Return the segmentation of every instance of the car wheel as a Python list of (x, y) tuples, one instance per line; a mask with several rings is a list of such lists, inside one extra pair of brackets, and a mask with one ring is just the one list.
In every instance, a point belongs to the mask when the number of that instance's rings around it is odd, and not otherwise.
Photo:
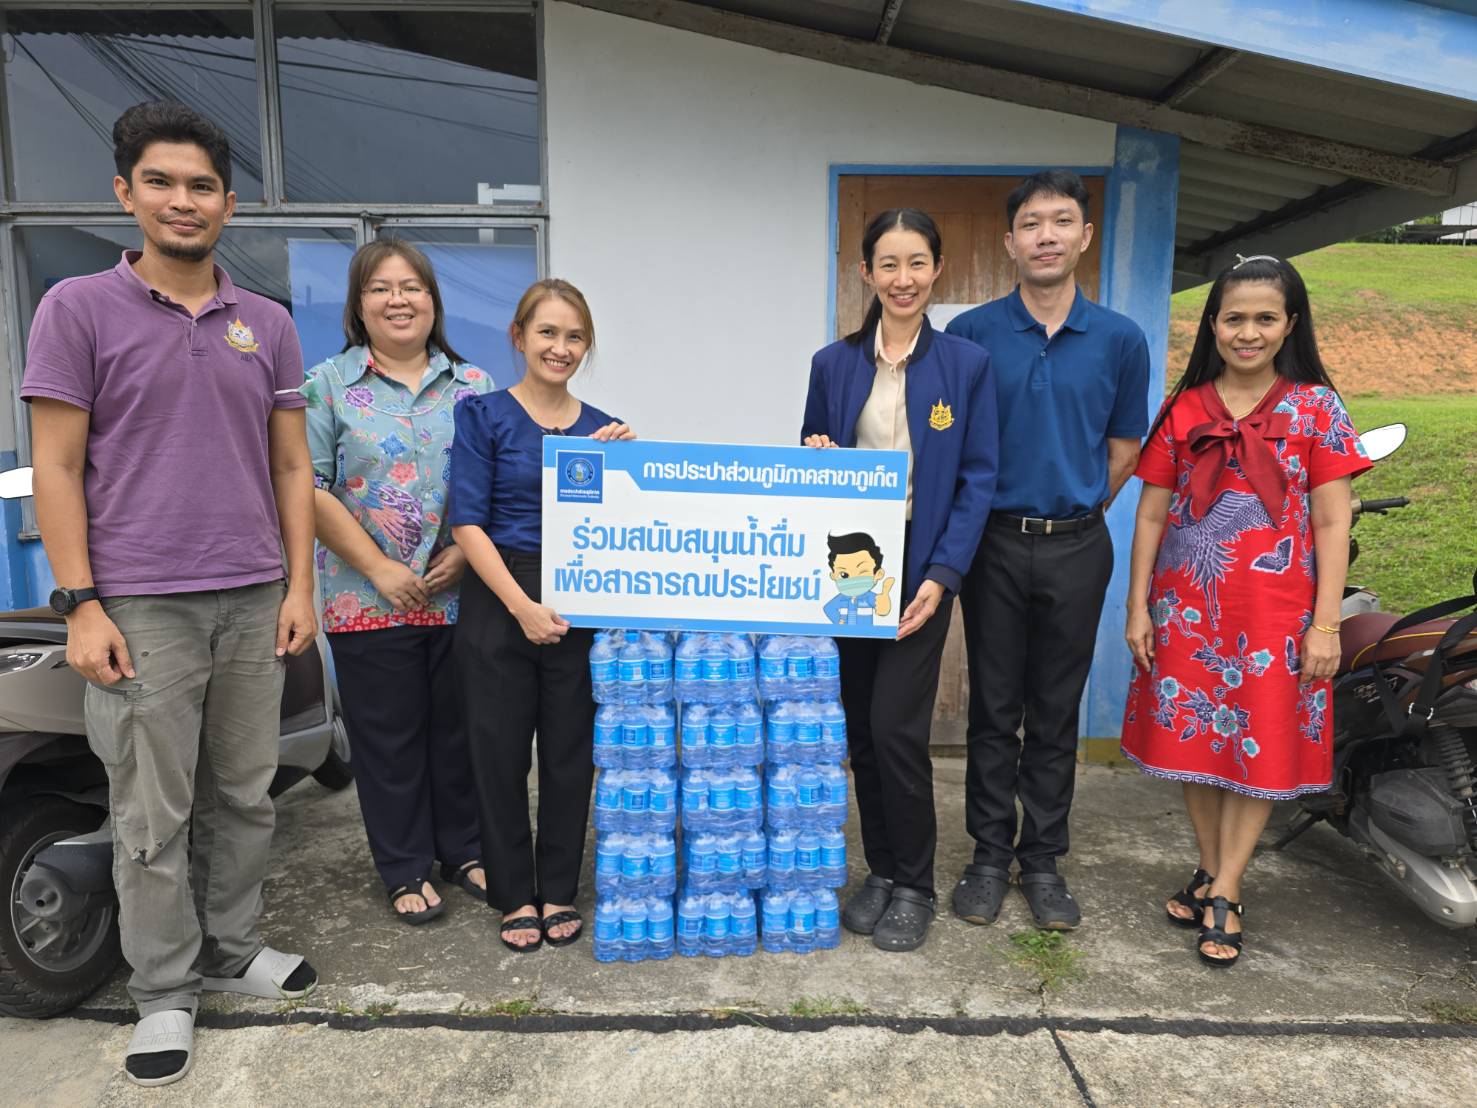
[(331, 790), (338, 791), (350, 784), (354, 779), (348, 733), (341, 715), (336, 714), (333, 723), (333, 736), (329, 750), (322, 764), (311, 774), (319, 784)]
[(7, 896), (4, 912), (0, 914), (0, 1014), (40, 1018), (64, 1012), (84, 1000), (111, 976), (120, 959), (116, 900), (96, 907), (71, 920), (53, 921), (34, 915), (20, 897), (21, 884), (36, 855), (52, 843), (96, 830), (102, 821), (97, 810), (57, 797), (46, 796), (8, 802), (0, 814), (0, 888)]

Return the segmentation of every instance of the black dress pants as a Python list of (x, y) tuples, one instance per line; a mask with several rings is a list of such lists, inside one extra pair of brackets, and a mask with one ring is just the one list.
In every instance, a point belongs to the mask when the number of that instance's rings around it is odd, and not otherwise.
[(346, 724), (350, 734), (357, 792), (372, 857), (387, 890), (429, 876), (435, 859), (455, 867), (478, 857), (479, 839), (476, 799), (469, 782), (470, 764), (455, 667), (452, 659), (453, 627), (400, 627), (328, 634)]
[(865, 856), (870, 872), (895, 883), (934, 896), (934, 860), (937, 828), (929, 744), (942, 655), (953, 606), (952, 596), (941, 602), (932, 619), (903, 641), (840, 638), (841, 690)]
[[(966, 580), (961, 597), (970, 677), (965, 825), (975, 841), (974, 863), (1008, 869), (1013, 856), (1023, 872), (1055, 873), (1056, 859), (1069, 850), (1068, 819), (1074, 790), (1080, 701), (1091, 665), (1098, 622), (1113, 563), (1111, 535), (1103, 522), (1067, 534), (1034, 535), (991, 521)], [(1017, 797), (1023, 814), (1017, 843)], [(1024, 741), (1018, 736), (1024, 719)]]
[[(538, 646), (528, 641), (516, 619), (475, 573), (468, 573), (463, 583), (455, 653), (461, 675), (491, 907), (507, 913), (525, 904), (572, 904), (577, 896), (593, 777), (592, 745), (594, 711), (588, 657), (594, 632), (572, 628), (558, 644)], [(504, 561), (528, 597), (540, 598), (540, 556), (504, 551)], [(537, 836), (530, 826), (528, 782), (536, 733), (538, 763)]]

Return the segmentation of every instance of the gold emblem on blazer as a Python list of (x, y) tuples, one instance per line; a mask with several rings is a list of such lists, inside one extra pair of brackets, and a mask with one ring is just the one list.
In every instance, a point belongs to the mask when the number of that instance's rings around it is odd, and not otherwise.
[(226, 334), (226, 341), (232, 347), (244, 353), (255, 352), (259, 347), (251, 328), (243, 323), (238, 316), (236, 320), (228, 324)]
[(929, 426), (933, 429), (939, 431), (945, 430), (952, 426), (954, 421), (951, 408), (941, 400), (930, 409)]

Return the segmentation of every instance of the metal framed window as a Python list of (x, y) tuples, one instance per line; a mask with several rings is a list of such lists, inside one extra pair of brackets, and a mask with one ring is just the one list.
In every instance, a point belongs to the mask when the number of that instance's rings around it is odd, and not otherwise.
[[(519, 265), (543, 276), (547, 257), (546, 155), (541, 11), (531, 0), (186, 0), (0, 0), (0, 41), (15, 43), (6, 27), (27, 24), (64, 37), (71, 26), (92, 59), (131, 80), (174, 95), (194, 81), (214, 90), (218, 101), (253, 72), (254, 112), (238, 103), (230, 118), (235, 131), (254, 125), (256, 143), (244, 171), (260, 182), (260, 199), (239, 200), (219, 259), (245, 287), (266, 286), (282, 300), (281, 281), (244, 244), (272, 251), (278, 243), (339, 242), (357, 247), (386, 232), (448, 248), (462, 240), (485, 247), (504, 244)], [(402, 68), (392, 77), (401, 100), (425, 83), (462, 96), (463, 117), (443, 120), (444, 125), (516, 132), (510, 140), (523, 146), (518, 180), (488, 183), (462, 201), (455, 197), (425, 200), (402, 182), (394, 190), (344, 185), (313, 169), (314, 137), (295, 116), (284, 139), (284, 91), (294, 108), (346, 97), (320, 76), (352, 82), (358, 49), (394, 56)], [(137, 225), (110, 199), (35, 197), (36, 188), (18, 189), (10, 111), (24, 110), (10, 98), (6, 66), (19, 64), (0, 51), (0, 375), (8, 376), (15, 450), (21, 465), (30, 463), (28, 407), (18, 399), (29, 319), (35, 305), (35, 251), (71, 243), (79, 257), (97, 256), (97, 243), (124, 238)], [(452, 72), (438, 75), (434, 50), (457, 38), (458, 17), (474, 16), (484, 29), (494, 16), (515, 31), (505, 52), (506, 68), (478, 75), (471, 53), (446, 61)], [(137, 15), (145, 32), (156, 26), (144, 17), (169, 17), (172, 10), (204, 37), (215, 27), (242, 28), (249, 17), (251, 53), (170, 33), (165, 44), (129, 31), (129, 15)], [(420, 58), (381, 41), (395, 29), (415, 28), (433, 48)], [(512, 128), (474, 116), (478, 98), (519, 114)], [(141, 78), (103, 35), (87, 31), (90, 14), (143, 63)], [(34, 515), (27, 500), (21, 537), (35, 537)], [(279, 15), (294, 55), (284, 67)], [(96, 133), (105, 106), (93, 103), (89, 126)], [(464, 160), (467, 173), (478, 173), (492, 163)], [(73, 104), (61, 82), (51, 80), (56, 95)], [(382, 13), (386, 30), (376, 29), (374, 13)], [(323, 352), (304, 351), (311, 363)]]

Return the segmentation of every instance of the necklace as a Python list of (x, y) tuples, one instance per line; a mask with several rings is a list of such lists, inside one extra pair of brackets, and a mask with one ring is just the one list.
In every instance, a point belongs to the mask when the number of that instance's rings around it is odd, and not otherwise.
[(1214, 382), (1214, 388), (1226, 409), (1231, 415), (1233, 420), (1238, 420), (1244, 418), (1256, 409), (1271, 390), (1277, 381), (1277, 377), (1274, 373), (1273, 378), (1252, 403), (1243, 411), (1239, 413), (1232, 411), (1230, 401), (1222, 387), (1222, 377), (1218, 377)]

